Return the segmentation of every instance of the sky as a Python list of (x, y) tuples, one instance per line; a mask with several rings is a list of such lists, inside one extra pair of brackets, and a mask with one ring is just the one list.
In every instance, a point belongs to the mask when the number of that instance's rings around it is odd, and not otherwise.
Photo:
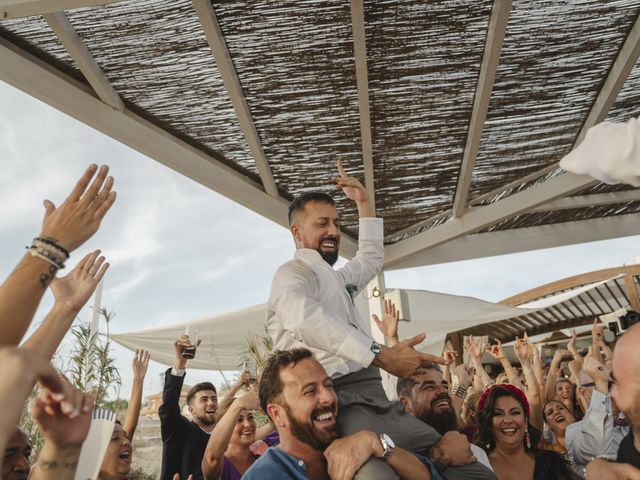
[[(266, 302), (272, 276), (278, 266), (293, 256), (294, 246), (288, 230), (272, 222), (10, 86), (0, 81), (0, 279), (7, 276), (24, 253), (24, 249), (39, 232), (44, 212), (42, 200), (47, 198), (59, 205), (89, 163), (108, 164), (114, 177), (117, 200), (94, 237), (72, 254), (67, 271), (89, 251), (99, 247), (112, 265), (104, 280), (103, 305), (116, 315), (110, 326), (111, 332), (122, 333), (194, 320)], [(632, 263), (640, 255), (639, 236), (550, 249), (386, 272), (386, 287), (430, 290), (496, 301), (540, 285), (580, 273)], [(132, 352), (116, 345), (114, 355), (122, 376), (121, 398), (128, 398), (130, 392)], [(152, 361), (145, 382), (144, 395), (161, 391), (161, 374), (167, 367)], [(218, 373), (190, 370), (186, 381), (191, 384), (212, 379), (219, 386), (223, 380)], [(53, 297), (47, 292), (38, 310), (30, 331), (42, 320), (52, 305)], [(79, 321), (89, 321), (92, 312), (87, 306), (79, 315)], [(61, 357), (68, 355), (71, 342), (67, 338), (61, 347)]]

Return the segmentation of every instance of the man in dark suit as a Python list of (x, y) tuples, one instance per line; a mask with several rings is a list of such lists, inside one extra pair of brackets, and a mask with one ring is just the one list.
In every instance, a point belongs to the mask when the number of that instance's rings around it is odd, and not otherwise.
[(174, 366), (166, 372), (163, 393), (163, 402), (159, 409), (159, 415), (161, 422), (161, 433), (163, 445), (161, 480), (172, 480), (175, 473), (180, 473), (180, 478), (187, 479), (191, 473), (194, 480), (199, 480), (203, 478), (201, 464), (206, 446), (215, 424), (215, 414), (218, 406), (217, 393), (213, 384), (208, 382), (198, 383), (190, 389), (187, 395), (187, 404), (193, 420), (189, 420), (181, 414), (179, 400), (186, 372), (187, 359), (183, 357), (184, 348), (191, 346), (188, 337), (184, 336), (174, 343), (176, 358)]

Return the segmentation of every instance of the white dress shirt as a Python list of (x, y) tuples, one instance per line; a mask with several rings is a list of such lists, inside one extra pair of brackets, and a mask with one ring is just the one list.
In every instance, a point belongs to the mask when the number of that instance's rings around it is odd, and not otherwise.
[(478, 446), (473, 444), (469, 444), (473, 455), (476, 457), (477, 461), (492, 471), (493, 469), (486, 453), (485, 450)]
[(284, 350), (299, 347), (308, 348), (333, 379), (369, 366), (374, 358), (371, 348), (373, 339), (357, 311), (347, 288), (347, 284), (359, 294), (381, 269), (384, 257), (383, 234), (383, 220), (378, 218), (362, 218), (359, 222), (359, 247), (356, 256), (343, 267), (335, 271), (314, 249), (300, 249), (295, 252), (294, 259), (283, 264), (274, 275), (268, 305), (267, 330), (274, 343), (274, 349)]
[(572, 462), (579, 466), (584, 468), (588, 462), (597, 457), (615, 460), (620, 443), (630, 428), (614, 426), (614, 421), (612, 413), (611, 398), (609, 394), (604, 394), (594, 389), (591, 398), (589, 407), (583, 419), (568, 426), (565, 433), (565, 439), (567, 451)]

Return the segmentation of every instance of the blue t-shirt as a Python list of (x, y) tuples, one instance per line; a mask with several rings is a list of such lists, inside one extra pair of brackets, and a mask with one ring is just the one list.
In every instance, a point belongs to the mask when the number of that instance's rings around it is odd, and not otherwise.
[(290, 455), (278, 447), (271, 447), (260, 457), (254, 463), (245, 473), (242, 477), (242, 480), (282, 480), (286, 479), (299, 480), (308, 480), (305, 462)]
[[(284, 479), (299, 480), (308, 480), (305, 462), (290, 455), (278, 447), (271, 447), (248, 469), (242, 477), (242, 480), (280, 480)], [(431, 463), (427, 457), (420, 455), (415, 455), (430, 469), (433, 480), (442, 480), (441, 476)]]

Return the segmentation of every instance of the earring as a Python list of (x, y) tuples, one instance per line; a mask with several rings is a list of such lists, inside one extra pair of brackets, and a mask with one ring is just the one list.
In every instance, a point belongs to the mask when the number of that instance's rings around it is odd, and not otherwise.
[(525, 433), (525, 442), (528, 450), (529, 449), (531, 448), (531, 441), (530, 436), (528, 430), (526, 430)]

